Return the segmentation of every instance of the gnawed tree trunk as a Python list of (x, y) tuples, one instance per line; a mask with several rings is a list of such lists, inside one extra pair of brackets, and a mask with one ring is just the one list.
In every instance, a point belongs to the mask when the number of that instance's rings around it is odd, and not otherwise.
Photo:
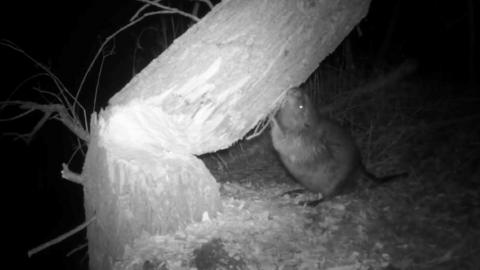
[(231, 0), (220, 3), (203, 19), (175, 41), (173, 45), (150, 64), (110, 100), (109, 106), (97, 116), (92, 115), (90, 144), (82, 176), (89, 181), (85, 184), (85, 204), (87, 221), (95, 215), (96, 219), (88, 229), (90, 269), (111, 269), (114, 262), (121, 259), (135, 240), (153, 235), (170, 233), (190, 223), (213, 217), (222, 210), (217, 183), (196, 155), (226, 148), (247, 133), (277, 105), (286, 89), (300, 84), (314, 71), (322, 59), (332, 51), (368, 11), (369, 0), (264, 0)]

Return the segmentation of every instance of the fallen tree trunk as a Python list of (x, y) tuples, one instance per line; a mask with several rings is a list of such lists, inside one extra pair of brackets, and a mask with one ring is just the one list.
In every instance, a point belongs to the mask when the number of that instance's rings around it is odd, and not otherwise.
[(111, 99), (106, 110), (92, 116), (89, 148), (82, 175), (84, 180), (86, 219), (97, 218), (88, 228), (90, 269), (111, 269), (139, 239), (159, 234), (171, 233), (187, 224), (214, 217), (221, 208), (218, 185), (200, 160), (195, 155), (216, 151), (227, 147), (242, 137), (260, 121), (266, 117), (279, 102), (285, 90), (302, 83), (365, 15), (368, 9), (369, 0), (333, 0), (315, 1), (265, 0), (232, 0), (222, 2), (177, 40), (164, 53), (154, 60)]

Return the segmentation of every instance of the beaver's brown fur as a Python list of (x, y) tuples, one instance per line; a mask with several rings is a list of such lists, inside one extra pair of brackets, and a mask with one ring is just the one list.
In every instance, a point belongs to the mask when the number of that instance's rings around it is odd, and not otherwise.
[(393, 177), (377, 178), (366, 170), (362, 162), (359, 150), (352, 136), (336, 122), (326, 117), (317, 115), (313, 105), (307, 94), (301, 88), (293, 88), (288, 90), (285, 98), (278, 111), (273, 118), (271, 130), (272, 143), (282, 162), (293, 177), (310, 191), (321, 193), (324, 199), (355, 189), (361, 177), (365, 176), (372, 180), (382, 181)]

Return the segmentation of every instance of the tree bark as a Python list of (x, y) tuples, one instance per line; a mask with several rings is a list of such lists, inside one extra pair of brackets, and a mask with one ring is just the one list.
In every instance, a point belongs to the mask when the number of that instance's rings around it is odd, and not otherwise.
[(265, 118), (280, 101), (285, 90), (302, 83), (328, 54), (333, 51), (349, 32), (367, 13), (369, 0), (232, 0), (221, 2), (198, 23), (175, 41), (164, 53), (154, 60), (110, 100), (108, 107), (97, 116), (92, 115), (90, 144), (82, 176), (88, 180), (85, 184), (85, 197), (86, 219), (96, 216), (96, 221), (88, 229), (90, 269), (111, 269), (115, 261), (121, 260), (128, 248), (141, 237), (170, 233), (192, 222), (197, 222), (207, 217), (214, 217), (221, 207), (218, 185), (200, 160), (195, 155), (216, 151), (227, 147), (242, 137), (261, 120)]

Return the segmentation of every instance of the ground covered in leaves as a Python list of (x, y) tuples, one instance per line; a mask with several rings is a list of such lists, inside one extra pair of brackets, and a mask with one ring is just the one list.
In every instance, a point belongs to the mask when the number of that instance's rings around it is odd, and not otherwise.
[(336, 270), (367, 269), (480, 269), (480, 134), (479, 115), (475, 115), (479, 99), (470, 97), (448, 96), (448, 91), (440, 97), (429, 96), (437, 90), (431, 83), (427, 86), (403, 82), (395, 87), (401, 87), (402, 91), (390, 91), (388, 95), (375, 95), (382, 99), (365, 101), (365, 97), (355, 97), (362, 108), (348, 114), (348, 108), (340, 108), (331, 115), (350, 128), (357, 139), (368, 168), (380, 175), (402, 170), (409, 171), (409, 176), (374, 190), (360, 190), (311, 207), (300, 206), (297, 201), (315, 199), (314, 195), (299, 197), (281, 195), (286, 191), (299, 187), (287, 174), (272, 149), (267, 132), (254, 140), (241, 142), (229, 149), (204, 157), (204, 161), (221, 185), (223, 212), (217, 217), (192, 225), (174, 234), (141, 240), (127, 253), (130, 258), (116, 266), (122, 269), (322, 269)]

